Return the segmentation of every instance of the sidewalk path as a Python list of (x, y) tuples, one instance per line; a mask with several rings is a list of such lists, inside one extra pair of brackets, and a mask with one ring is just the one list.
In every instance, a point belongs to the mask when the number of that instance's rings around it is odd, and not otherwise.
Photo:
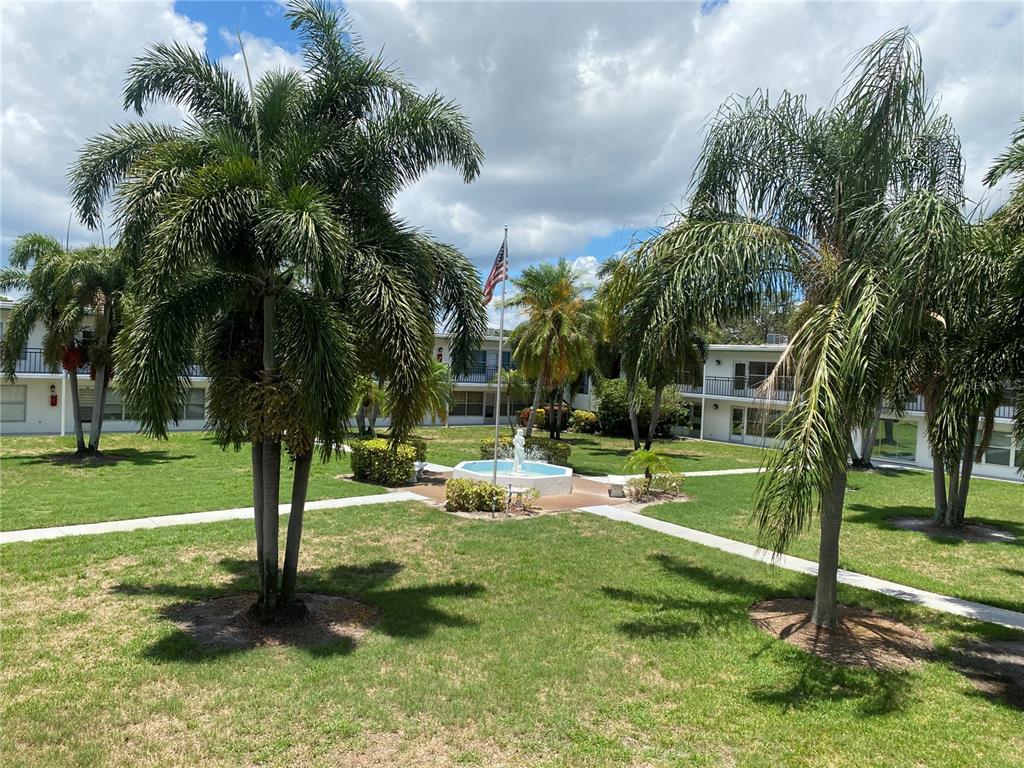
[[(649, 517), (616, 506), (600, 505), (584, 508), (580, 511), (631, 524), (757, 561), (776, 565), (782, 568), (813, 576), (817, 575), (817, 563), (788, 555), (775, 556), (771, 551), (748, 544)], [(840, 583), (876, 592), (942, 612), (1000, 625), (1024, 631), (1024, 613), (1009, 610), (922, 590), (850, 571), (840, 569), (838, 579)]]
[[(121, 520), (55, 527), (19, 530), (0, 532), (0, 544), (35, 541), (55, 538), (117, 532), (241, 519), (252, 519), (254, 514), (253, 507), (231, 509)], [(340, 508), (407, 501), (431, 501), (426, 496), (407, 491), (306, 502), (305, 511)], [(279, 508), (282, 515), (290, 513), (290, 504), (281, 504)]]

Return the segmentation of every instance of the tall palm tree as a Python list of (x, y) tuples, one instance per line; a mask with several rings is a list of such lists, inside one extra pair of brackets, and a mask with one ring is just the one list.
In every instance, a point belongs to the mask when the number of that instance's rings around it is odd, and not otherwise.
[(817, 515), (820, 520), (819, 571), (811, 620), (825, 628), (837, 623), (837, 568), (851, 429), (870, 420), (893, 362), (902, 359), (932, 321), (930, 287), (949, 280), (951, 260), (965, 248), (966, 228), (961, 211), (963, 173), (959, 141), (948, 118), (937, 113), (926, 89), (919, 47), (907, 29), (884, 34), (852, 60), (847, 81), (829, 107), (810, 112), (804, 98), (785, 91), (774, 101), (765, 93), (728, 100), (711, 120), (693, 181), (689, 207), (668, 229), (647, 242), (652, 255), (635, 299), (659, 333), (645, 343), (639, 359), (657, 357), (656, 344), (667, 335), (683, 335), (708, 320), (748, 312), (798, 287), (806, 302), (804, 317), (782, 358), (797, 392), (781, 430), (781, 449), (770, 456), (755, 499), (755, 514), (763, 540), (779, 552)]
[[(635, 369), (624, 365), (625, 349), (627, 345), (625, 319), (626, 308), (635, 296), (641, 272), (638, 249), (632, 249), (627, 256), (614, 256), (603, 262), (598, 272), (600, 282), (595, 298), (598, 321), (603, 341), (617, 351), (621, 369), (626, 375), (628, 411), (634, 450), (640, 450), (640, 432), (636, 397), (637, 381)], [(636, 330), (643, 336), (646, 326), (638, 323)]]
[[(18, 236), (9, 253), (10, 267), (0, 271), (0, 290), (16, 289), (25, 292), (11, 312), (3, 341), (1, 366), (9, 381), (14, 378), (18, 361), (34, 326), (40, 322), (45, 330), (42, 353), (44, 361), (54, 372), (63, 366), (69, 377), (77, 455), (95, 453), (99, 446), (103, 407), (108, 381), (106, 362), (109, 358), (109, 343), (117, 329), (111, 303), (105, 299), (116, 285), (118, 257), (114, 250), (93, 246), (69, 249), (51, 237), (36, 233)], [(88, 446), (83, 432), (78, 376), (79, 366), (89, 358), (97, 375), (97, 391)], [(77, 337), (88, 313), (93, 313), (96, 341), (86, 345)]]
[[(412, 430), (429, 399), (429, 354), (436, 320), (453, 333), (452, 362), (457, 371), (468, 366), (485, 324), (477, 272), (462, 254), (399, 221), (390, 210), (396, 194), (434, 165), (450, 164), (469, 182), (478, 174), (483, 155), (458, 107), (435, 93), (425, 96), (375, 56), (366, 55), (342, 15), (320, 0), (290, 3), (287, 15), (302, 38), (305, 71), (275, 71), (245, 85), (200, 53), (179, 45), (156, 45), (131, 65), (125, 88), (125, 106), (141, 114), (155, 100), (174, 103), (191, 114), (183, 128), (142, 122), (119, 125), (86, 143), (71, 174), (72, 195), (84, 222), (95, 227), (110, 193), (122, 243), (134, 265), (133, 296), (125, 301), (126, 326), (114, 358), (125, 399), (149, 434), (164, 438), (188, 396), (188, 367), (198, 355), (210, 380), (207, 425), (221, 446), (251, 444), (260, 599), (256, 606), (264, 621), (304, 614), (295, 590), (303, 508), (315, 444), (325, 462), (342, 438), (359, 374), (386, 377), (394, 442)], [(279, 482), (282, 444), (293, 459), (294, 472), (283, 576), (278, 562)]]
[(541, 264), (528, 267), (513, 281), (518, 293), (508, 304), (523, 311), (524, 320), (512, 333), (510, 341), (514, 356), (525, 375), (537, 381), (527, 434), (531, 433), (533, 418), (540, 399), (541, 387), (547, 390), (553, 407), (548, 417), (549, 433), (552, 438), (560, 439), (562, 390), (567, 382), (577, 373), (590, 365), (593, 355), (593, 344), (597, 330), (593, 305), (584, 297), (579, 278), (566, 260), (562, 259), (556, 264)]

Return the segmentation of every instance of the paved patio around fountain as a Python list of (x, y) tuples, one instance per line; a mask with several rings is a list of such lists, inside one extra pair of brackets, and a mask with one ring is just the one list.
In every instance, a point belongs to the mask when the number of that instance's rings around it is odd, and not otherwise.
[[(608, 497), (608, 483), (577, 476), (573, 476), (572, 494), (546, 496), (540, 497), (533, 505), (542, 512), (552, 512), (576, 509), (586, 506), (605, 505), (617, 506), (626, 503), (628, 499)], [(428, 469), (423, 472), (422, 483), (400, 489), (402, 491), (410, 491), (443, 504), (445, 499), (445, 482), (451, 477), (451, 471), (432, 471)]]

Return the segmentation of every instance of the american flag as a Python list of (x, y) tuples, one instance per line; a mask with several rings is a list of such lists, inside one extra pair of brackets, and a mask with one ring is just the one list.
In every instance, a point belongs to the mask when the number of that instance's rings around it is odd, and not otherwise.
[(494, 292), (496, 288), (500, 283), (508, 278), (508, 270), (506, 253), (507, 247), (507, 235), (499, 250), (492, 268), (484, 286), (484, 302), (485, 306), (492, 301)]

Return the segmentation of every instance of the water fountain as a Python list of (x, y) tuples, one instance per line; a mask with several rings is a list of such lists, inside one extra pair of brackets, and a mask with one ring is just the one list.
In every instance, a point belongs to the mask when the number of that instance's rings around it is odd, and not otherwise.
[(464, 478), (491, 482), (496, 464), (497, 468), (497, 485), (535, 489), (540, 496), (565, 495), (572, 493), (572, 468), (553, 465), (537, 459), (539, 453), (534, 450), (526, 448), (524, 430), (519, 428), (512, 442), (511, 456), (493, 460), (464, 461), (453, 467), (452, 478)]

